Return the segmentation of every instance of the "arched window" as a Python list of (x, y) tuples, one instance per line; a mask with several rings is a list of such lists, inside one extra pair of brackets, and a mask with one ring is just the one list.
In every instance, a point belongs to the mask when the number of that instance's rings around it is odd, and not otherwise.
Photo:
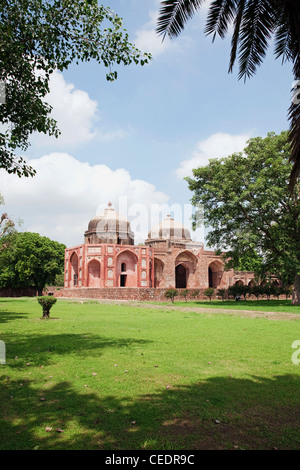
[(126, 272), (126, 264), (127, 263), (123, 262), (121, 264), (121, 272)]

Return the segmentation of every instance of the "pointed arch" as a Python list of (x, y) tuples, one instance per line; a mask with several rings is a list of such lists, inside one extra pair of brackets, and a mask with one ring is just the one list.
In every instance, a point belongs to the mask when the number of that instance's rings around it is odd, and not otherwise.
[(116, 260), (116, 268), (117, 282), (117, 286), (122, 287), (137, 287), (138, 283), (137, 270), (138, 258), (134, 252), (130, 250), (124, 250), (119, 253)]
[(164, 266), (165, 266), (164, 262), (158, 258), (155, 257), (154, 260), (154, 287), (159, 287), (161, 281), (163, 277)]
[(79, 263), (78, 256), (76, 252), (73, 252), (70, 258), (70, 285), (71, 287), (75, 287), (78, 286), (78, 267)]
[(87, 270), (87, 275), (88, 287), (100, 287), (100, 278), (101, 266), (99, 261), (94, 259), (88, 263)]
[(224, 270), (224, 266), (222, 262), (218, 260), (215, 260), (210, 263), (208, 267), (208, 283), (209, 287), (216, 288), (220, 286)]

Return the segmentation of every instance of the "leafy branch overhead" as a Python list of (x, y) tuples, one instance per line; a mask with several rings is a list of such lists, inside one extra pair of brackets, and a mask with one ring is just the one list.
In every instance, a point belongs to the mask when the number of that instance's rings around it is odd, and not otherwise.
[(63, 72), (70, 64), (94, 60), (108, 69), (106, 77), (109, 82), (117, 79), (117, 66), (122, 65), (126, 66), (132, 64), (143, 65), (151, 59), (150, 54), (141, 52), (130, 42), (122, 21), (110, 8), (98, 5), (96, 0), (5, 0), (0, 7), (1, 16), (0, 35), (0, 83), (5, 86), (5, 103), (0, 105), (0, 122), (2, 126), (0, 134), (0, 167), (11, 173), (15, 173), (20, 176), (34, 176), (35, 170), (27, 164), (23, 157), (16, 155), (19, 151), (23, 152), (28, 148), (30, 135), (34, 132), (40, 132), (58, 137), (59, 131), (55, 121), (51, 117), (51, 106), (44, 101), (44, 97), (49, 93), (49, 82), (51, 74), (55, 69)]
[[(281, 58), (283, 63), (289, 61), (293, 63), (293, 72), (295, 80), (300, 80), (300, 0), (211, 0), (209, 7), (205, 31), (205, 35), (212, 35), (213, 41), (218, 34), (222, 39), (232, 30), (229, 70), (231, 73), (237, 58), (239, 65), (238, 78), (251, 78), (263, 61), (270, 43), (274, 40), (275, 47), (274, 52), (276, 58)], [(162, 0), (157, 26), (157, 32), (164, 37), (168, 36), (173, 38), (179, 35), (184, 28), (186, 23), (204, 4), (207, 0)], [(294, 188), (300, 173), (300, 103), (291, 103), (288, 113), (290, 124), (290, 133), (291, 151), (290, 160), (293, 164), (290, 176), (290, 191)]]

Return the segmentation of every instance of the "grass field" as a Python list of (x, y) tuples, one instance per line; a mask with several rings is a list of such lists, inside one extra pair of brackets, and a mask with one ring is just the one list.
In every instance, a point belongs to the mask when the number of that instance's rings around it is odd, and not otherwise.
[[(47, 449), (179, 450), (216, 449), (300, 449), (300, 364), (292, 363), (292, 354), (298, 359), (297, 350), (292, 348), (293, 341), (300, 340), (300, 316), (288, 314), (300, 312), (300, 307), (289, 308), (290, 301), (277, 307), (288, 312), (273, 319), (239, 313), (215, 314), (209, 307), (204, 313), (195, 310), (203, 305), (182, 302), (184, 307), (189, 306), (188, 311), (175, 302), (176, 307), (122, 304), (58, 300), (51, 311), (51, 320), (41, 320), (42, 309), (34, 298), (10, 299), (0, 298), (0, 339), (6, 344), (6, 364), (0, 364), (0, 446), (0, 450)], [(259, 311), (269, 311), (272, 303), (266, 302), (256, 306)]]

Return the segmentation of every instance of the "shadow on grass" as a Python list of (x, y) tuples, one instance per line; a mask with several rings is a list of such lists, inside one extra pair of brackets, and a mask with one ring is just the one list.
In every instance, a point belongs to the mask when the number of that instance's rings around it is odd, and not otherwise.
[(165, 388), (152, 394), (135, 397), (125, 396), (121, 400), (109, 395), (101, 397), (87, 388), (79, 393), (73, 389), (70, 383), (62, 382), (43, 392), (43, 402), (32, 381), (26, 381), (21, 385), (3, 376), (0, 382), (1, 386), (2, 416), (0, 449), (50, 449), (151, 450), (244, 449), (300, 449), (299, 425), (300, 405), (299, 395), (300, 377), (295, 375), (284, 375), (269, 379), (258, 377), (243, 379), (228, 377), (215, 377), (206, 381), (189, 385)]
[[(83, 334), (62, 334), (44, 335), (28, 334), (24, 336), (17, 334), (10, 334), (7, 341), (5, 335), (1, 337), (6, 343), (7, 362), (11, 368), (23, 368), (26, 362), (30, 362), (33, 365), (48, 365), (53, 362), (52, 355), (60, 355), (73, 354), (77, 357), (81, 357), (90, 356), (90, 350), (98, 350), (97, 355), (100, 356), (102, 351), (106, 348), (130, 348), (139, 345), (150, 343), (151, 340), (126, 338), (107, 338), (96, 335), (81, 333)], [(17, 360), (13, 359), (17, 356)]]
[(24, 319), (24, 317), (28, 316), (28, 312), (24, 312), (4, 311), (0, 311), (0, 324), (3, 323), (7, 323), (10, 321), (12, 321), (20, 319)]

